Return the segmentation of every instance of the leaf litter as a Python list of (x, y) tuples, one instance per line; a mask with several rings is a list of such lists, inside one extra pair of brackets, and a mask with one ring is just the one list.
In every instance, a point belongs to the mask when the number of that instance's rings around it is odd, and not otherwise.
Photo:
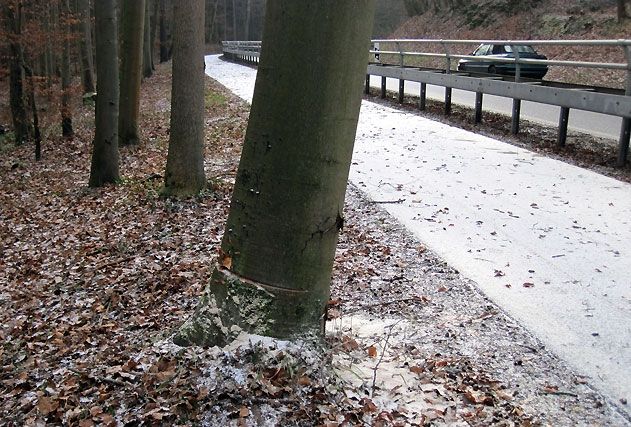
[(216, 261), (249, 107), (210, 79), (207, 90), (220, 96), (207, 97), (206, 170), (210, 186), (201, 196), (184, 201), (159, 198), (169, 133), (170, 68), (161, 64), (155, 76), (144, 83), (141, 126), (144, 144), (139, 148), (121, 150), (121, 169), (125, 177), (119, 186), (95, 190), (86, 189), (93, 118), (88, 107), (77, 106), (75, 118), (76, 137), (70, 141), (48, 135), (41, 163), (31, 161), (31, 146), (8, 149), (1, 164), (0, 195), (0, 339), (0, 419), (4, 425), (279, 425), (505, 425), (614, 424), (623, 419), (589, 387), (589, 379), (578, 378), (535, 339), (476, 290), (475, 286), (431, 253), (382, 210), (353, 187), (348, 188), (345, 226), (337, 251), (326, 341), (288, 342), (244, 334), (225, 348), (180, 348), (169, 341), (174, 330), (191, 314)]

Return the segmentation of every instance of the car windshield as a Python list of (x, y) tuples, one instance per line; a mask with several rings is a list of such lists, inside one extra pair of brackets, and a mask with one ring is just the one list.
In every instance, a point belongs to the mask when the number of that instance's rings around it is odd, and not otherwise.
[(514, 51), (515, 50), (519, 52), (520, 53), (536, 53), (534, 49), (530, 46), (526, 45), (517, 45), (515, 46), (505, 45), (504, 48), (506, 52), (510, 53)]

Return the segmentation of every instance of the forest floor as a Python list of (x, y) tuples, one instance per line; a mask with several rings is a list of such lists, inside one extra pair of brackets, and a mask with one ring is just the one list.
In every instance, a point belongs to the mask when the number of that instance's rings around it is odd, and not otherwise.
[(143, 84), (141, 147), (121, 149), (121, 184), (96, 190), (87, 188), (94, 121), (91, 107), (77, 106), (74, 118), (76, 135), (70, 139), (57, 138), (58, 127), (50, 125), (45, 130), (42, 161), (34, 162), (31, 145), (16, 147), (0, 142), (0, 340), (0, 423), (4, 425), (295, 425), (623, 425), (629, 422), (589, 386), (590, 379), (577, 376), (524, 329), (478, 291), (474, 284), (445, 264), (384, 211), (352, 187), (348, 189), (345, 227), (339, 242), (334, 273), (327, 340), (323, 343), (290, 343), (245, 335), (226, 348), (180, 348), (170, 343), (171, 335), (192, 312), (212, 269), (219, 246), (250, 107), (209, 79), (206, 91), (206, 173), (210, 186), (201, 196), (183, 201), (159, 197), (169, 138), (170, 70), (168, 63)]

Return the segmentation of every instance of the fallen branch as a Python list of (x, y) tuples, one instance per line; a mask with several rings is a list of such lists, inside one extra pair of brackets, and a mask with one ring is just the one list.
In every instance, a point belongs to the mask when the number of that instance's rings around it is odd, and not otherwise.
[(378, 201), (376, 200), (370, 201), (370, 203), (375, 204), (397, 204), (405, 202), (405, 199), (400, 199), (396, 200), (388, 200)]

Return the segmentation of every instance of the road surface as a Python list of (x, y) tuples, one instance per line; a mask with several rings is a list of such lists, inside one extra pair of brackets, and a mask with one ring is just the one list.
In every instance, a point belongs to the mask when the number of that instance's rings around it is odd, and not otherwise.
[[(631, 185), (489, 138), (374, 103), (363, 101), (349, 179), (373, 200), (388, 202), (382, 206), (428, 246), (464, 275), (475, 281), (481, 290), (524, 325), (595, 387), (628, 414), (628, 407), (620, 405), (620, 399), (631, 400), (631, 280), (629, 276), (629, 260), (631, 256)], [(207, 57), (207, 73), (244, 99), (252, 100), (256, 70), (223, 61), (217, 56)]]

